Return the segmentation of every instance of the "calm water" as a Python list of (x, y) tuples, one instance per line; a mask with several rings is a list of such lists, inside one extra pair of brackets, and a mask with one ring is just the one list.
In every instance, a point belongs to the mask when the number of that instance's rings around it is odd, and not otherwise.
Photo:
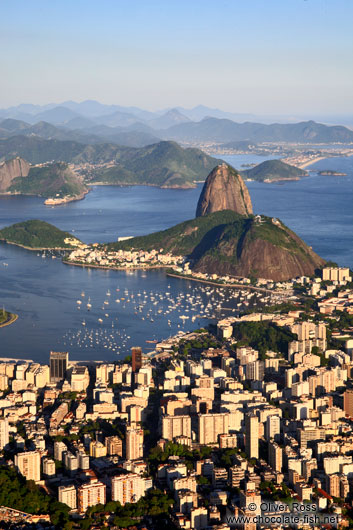
[[(199, 309), (210, 301), (213, 315), (217, 305), (227, 306), (224, 315), (235, 303), (225, 301), (217, 291), (207, 294), (200, 284), (166, 277), (162, 271), (126, 273), (122, 271), (89, 270), (64, 265), (57, 259), (43, 258), (35, 253), (0, 243), (0, 303), (21, 316), (13, 326), (0, 329), (0, 356), (33, 358), (43, 362), (47, 360), (50, 349), (67, 349), (75, 359), (99, 358), (112, 359), (128, 353), (130, 346), (139, 344), (147, 349), (146, 339), (160, 339), (183, 329), (191, 329), (208, 321), (195, 316), (200, 312), (191, 313), (191, 307), (196, 304)], [(166, 228), (194, 216), (201, 185), (196, 190), (164, 190), (148, 187), (95, 187), (85, 200), (54, 208), (44, 206), (41, 199), (29, 197), (0, 197), (0, 227), (31, 218), (43, 219), (66, 231), (73, 231), (76, 236), (87, 242), (115, 240), (119, 236), (140, 235)], [(315, 169), (335, 169), (347, 172), (347, 177), (321, 177), (313, 175), (300, 181), (281, 184), (248, 183), (255, 211), (281, 218), (285, 224), (295, 231), (323, 257), (353, 267), (353, 158), (341, 159), (322, 160)], [(242, 163), (261, 162), (264, 158), (249, 156), (223, 157), (239, 169)], [(91, 312), (85, 308), (89, 297), (92, 304)], [(139, 308), (137, 300), (145, 299), (146, 303)], [(181, 320), (180, 315), (188, 315), (189, 319)], [(191, 322), (192, 313), (196, 321)]]

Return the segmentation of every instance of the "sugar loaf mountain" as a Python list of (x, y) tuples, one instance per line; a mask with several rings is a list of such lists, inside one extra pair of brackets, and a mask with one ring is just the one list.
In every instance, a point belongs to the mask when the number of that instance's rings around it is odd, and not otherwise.
[[(254, 215), (249, 192), (239, 172), (227, 164), (223, 163), (214, 168), (209, 174), (204, 184), (197, 206), (195, 218), (181, 223), (166, 230), (127, 240), (103, 245), (107, 251), (136, 249), (145, 250), (162, 249), (166, 252), (187, 257), (194, 271), (211, 274), (263, 278), (281, 281), (304, 275), (312, 276), (316, 270), (326, 263), (292, 231), (277, 219), (259, 215)], [(29, 248), (69, 247), (73, 243), (68, 241), (70, 234), (61, 232), (54, 226), (38, 221), (26, 221), (0, 231), (0, 239)], [(22, 166), (14, 172), (21, 170), (24, 174), (30, 169), (23, 162), (17, 161)]]
[(322, 267), (325, 261), (320, 257), (292, 231), (277, 219), (253, 214), (250, 194), (239, 173), (229, 165), (223, 163), (212, 170), (206, 180), (198, 202), (195, 219), (183, 222), (169, 229), (148, 235), (108, 245), (109, 249), (137, 249), (150, 250), (156, 248), (176, 254), (183, 254), (191, 260), (192, 270), (210, 274), (263, 278), (281, 281), (304, 275), (313, 275), (316, 269)]

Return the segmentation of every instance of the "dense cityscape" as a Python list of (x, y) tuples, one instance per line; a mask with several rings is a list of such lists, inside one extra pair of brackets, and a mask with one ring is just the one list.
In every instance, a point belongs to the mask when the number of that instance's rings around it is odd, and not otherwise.
[(22, 360), (4, 360), (0, 363), (1, 411), (0, 425), (1, 469), (1, 519), (25, 528), (30, 523), (45, 527), (96, 529), (105, 527), (122, 528), (133, 525), (150, 528), (230, 528), (234, 525), (249, 530), (261, 523), (266, 527), (286, 528), (289, 522), (297, 528), (320, 528), (325, 524), (343, 528), (351, 525), (351, 502), (353, 390), (351, 386), (353, 345), (353, 300), (352, 277), (348, 268), (326, 267), (319, 278), (301, 277), (295, 284), (302, 294), (301, 301), (289, 302), (221, 320), (207, 329), (184, 332), (156, 344), (153, 351), (145, 355), (138, 346), (122, 362), (71, 362), (68, 352), (50, 352), (48, 365)]

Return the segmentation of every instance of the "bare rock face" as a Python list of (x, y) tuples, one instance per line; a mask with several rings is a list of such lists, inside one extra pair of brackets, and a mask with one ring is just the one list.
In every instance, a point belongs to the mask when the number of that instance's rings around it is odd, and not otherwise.
[(18, 177), (27, 177), (30, 169), (30, 164), (25, 160), (19, 157), (0, 163), (0, 192), (6, 192), (11, 185), (13, 180)]
[(242, 215), (249, 215), (253, 213), (251, 200), (249, 192), (242, 178), (236, 170), (227, 164), (223, 163), (212, 170), (206, 180), (199, 199), (196, 212), (196, 217), (204, 216), (217, 211), (226, 210), (232, 210)]

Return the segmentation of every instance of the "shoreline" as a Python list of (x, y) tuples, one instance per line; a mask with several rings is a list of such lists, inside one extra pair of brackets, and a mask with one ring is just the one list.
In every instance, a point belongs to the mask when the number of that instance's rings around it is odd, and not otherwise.
[(188, 185), (182, 186), (165, 186), (156, 184), (146, 183), (122, 183), (100, 182), (92, 182), (86, 183), (86, 185), (91, 187), (96, 186), (102, 186), (125, 187), (138, 187), (136, 186), (145, 187), (152, 187), (162, 189), (194, 189), (198, 186), (196, 184), (200, 182), (205, 182), (203, 181), (194, 181), (195, 186), (186, 186)]
[(5, 239), (0, 239), (0, 243), (3, 243), (19, 247), (27, 250), (34, 251), (69, 251), (74, 249), (67, 247), (28, 247), (19, 243), (12, 242)]
[(163, 269), (171, 267), (168, 265), (159, 265), (144, 267), (140, 266), (128, 267), (130, 268), (124, 267), (103, 266), (99, 265), (85, 264), (81, 263), (68, 261), (63, 259), (62, 263), (69, 265), (78, 266), (84, 268), (93, 268), (105, 270), (121, 270), (125, 271), (140, 270), (146, 271), (147, 270)]
[(49, 206), (58, 206), (72, 202), (83, 200), (84, 200), (86, 196), (91, 190), (87, 188), (87, 191), (83, 192), (79, 195), (74, 197), (69, 197), (60, 199), (59, 197), (58, 199), (52, 198), (48, 198), (44, 201), (44, 205)]
[(0, 328), (2, 328), (12, 324), (17, 321), (18, 317), (19, 318), (17, 314), (13, 313), (10, 313), (10, 318), (6, 322), (0, 323)]
[(269, 289), (258, 287), (253, 286), (248, 284), (241, 284), (229, 283), (231, 284), (223, 283), (219, 283), (215, 281), (209, 280), (205, 280), (200, 278), (190, 277), (182, 275), (175, 273), (171, 273), (167, 272), (166, 275), (172, 277), (203, 283), (223, 288), (228, 288), (245, 289), (252, 290), (258, 292), (262, 292), (268, 294), (282, 294)]
[(329, 157), (319, 156), (315, 158), (307, 161), (301, 164), (300, 164), (296, 166), (302, 169), (303, 169), (313, 164), (322, 160), (328, 159), (333, 157)]

